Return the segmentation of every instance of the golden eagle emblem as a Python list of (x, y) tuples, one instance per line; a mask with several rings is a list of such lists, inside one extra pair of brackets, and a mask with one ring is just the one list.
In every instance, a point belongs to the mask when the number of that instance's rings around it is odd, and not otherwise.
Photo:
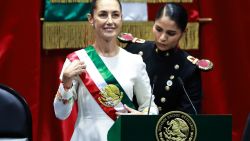
[(157, 141), (196, 141), (197, 131), (196, 125), (193, 119), (187, 114), (183, 112), (179, 111), (172, 111), (163, 115), (159, 120), (156, 127), (156, 137)]
[(120, 103), (123, 97), (123, 92), (120, 92), (119, 88), (115, 85), (113, 84), (109, 84), (103, 88), (100, 93), (101, 96), (98, 99), (104, 106), (109, 107), (114, 107)]

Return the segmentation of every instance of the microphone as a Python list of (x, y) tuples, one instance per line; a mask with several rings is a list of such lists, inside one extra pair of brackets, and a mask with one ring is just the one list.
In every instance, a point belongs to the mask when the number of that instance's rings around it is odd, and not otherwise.
[(153, 77), (153, 81), (151, 91), (150, 101), (148, 111), (147, 115), (148, 114), (149, 115), (152, 101), (153, 94), (154, 90), (154, 86), (157, 80), (157, 76), (156, 75)]
[(198, 114), (196, 109), (194, 105), (193, 104), (193, 103), (188, 94), (184, 86), (184, 84), (181, 78), (179, 77), (177, 78), (183, 89), (185, 94), (188, 99), (188, 100), (190, 103), (195, 114), (196, 116)]

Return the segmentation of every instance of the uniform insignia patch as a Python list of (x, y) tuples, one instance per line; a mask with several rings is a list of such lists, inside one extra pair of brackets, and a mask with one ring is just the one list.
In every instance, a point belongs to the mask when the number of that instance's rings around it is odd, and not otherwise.
[(125, 43), (131, 43), (129, 42), (136, 43), (145, 43), (145, 40), (143, 39), (141, 39), (134, 37), (133, 36), (131, 33), (121, 33), (120, 36), (119, 34), (117, 38), (120, 42)]
[(204, 71), (208, 71), (212, 69), (213, 68), (213, 64), (210, 60), (204, 59), (199, 59), (189, 55), (188, 57), (187, 55), (187, 59), (192, 63), (198, 67), (200, 69)]

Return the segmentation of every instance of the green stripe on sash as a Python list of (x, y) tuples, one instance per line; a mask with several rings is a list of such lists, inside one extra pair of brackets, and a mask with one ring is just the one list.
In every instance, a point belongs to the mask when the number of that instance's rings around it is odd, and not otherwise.
[(126, 93), (118, 82), (113, 75), (108, 69), (100, 57), (97, 53), (93, 46), (90, 45), (85, 48), (85, 49), (88, 55), (91, 59), (95, 65), (99, 72), (102, 76), (108, 85), (109, 84), (115, 84), (120, 90), (121, 91), (124, 93), (124, 96), (121, 101), (124, 105), (125, 104), (131, 108), (135, 108), (135, 107), (131, 101), (128, 97)]

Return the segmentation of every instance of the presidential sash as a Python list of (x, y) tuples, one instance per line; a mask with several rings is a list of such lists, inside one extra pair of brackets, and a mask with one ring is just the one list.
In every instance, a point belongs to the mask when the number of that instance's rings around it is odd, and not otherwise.
[(90, 93), (98, 104), (103, 110), (111, 119), (116, 120), (116, 116), (115, 112), (125, 110), (123, 106), (123, 104), (125, 104), (132, 108), (134, 108), (133, 104), (121, 86), (99, 56), (93, 46), (90, 45), (84, 49), (74, 52), (68, 55), (67, 57), (71, 62), (75, 60), (79, 60), (83, 61), (87, 65), (86, 70), (85, 72), (80, 75), (80, 77), (82, 81)]

